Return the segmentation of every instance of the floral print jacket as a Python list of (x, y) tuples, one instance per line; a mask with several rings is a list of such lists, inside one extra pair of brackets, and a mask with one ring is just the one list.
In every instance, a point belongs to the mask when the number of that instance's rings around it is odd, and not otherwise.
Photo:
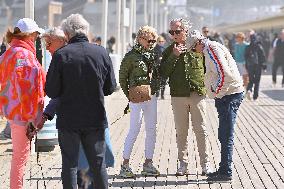
[(11, 121), (17, 122), (18, 125), (25, 125), (29, 122), (36, 124), (39, 119), (43, 110), (44, 95), (45, 76), (46, 76), (44, 71), (36, 58), (36, 53), (33, 41), (29, 40), (25, 40), (13, 39), (10, 44), (11, 46), (0, 58), (0, 115)]

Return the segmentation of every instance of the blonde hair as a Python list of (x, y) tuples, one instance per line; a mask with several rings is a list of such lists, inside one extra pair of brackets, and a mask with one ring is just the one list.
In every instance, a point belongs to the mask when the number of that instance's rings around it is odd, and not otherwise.
[(242, 32), (238, 32), (236, 35), (236, 37), (238, 37), (242, 39), (245, 39), (245, 34)]
[(142, 37), (142, 38), (148, 34), (152, 35), (156, 40), (158, 36), (156, 29), (150, 26), (147, 25), (145, 26), (140, 27), (137, 33), (136, 40), (137, 42), (138, 40), (138, 39)]
[(165, 38), (162, 36), (158, 36), (157, 40), (158, 42), (161, 41), (165, 41)]
[(11, 29), (8, 29), (6, 33), (6, 42), (9, 44), (14, 38), (19, 39), (21, 40), (26, 38), (31, 35), (31, 33), (27, 33), (21, 32), (19, 28), (17, 27), (16, 26), (12, 32)]

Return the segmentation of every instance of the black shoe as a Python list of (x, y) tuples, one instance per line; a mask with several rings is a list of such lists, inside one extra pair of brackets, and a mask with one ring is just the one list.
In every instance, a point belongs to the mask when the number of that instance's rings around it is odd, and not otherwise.
[[(217, 171), (215, 172), (214, 172), (206, 174), (204, 172), (203, 173), (202, 171), (202, 176), (206, 175), (206, 176), (211, 177), (218, 175), (220, 173)], [(204, 173), (204, 175), (203, 174)]]
[(214, 176), (208, 176), (207, 181), (210, 182), (231, 182), (232, 180), (232, 176), (230, 176), (222, 174), (218, 174)]

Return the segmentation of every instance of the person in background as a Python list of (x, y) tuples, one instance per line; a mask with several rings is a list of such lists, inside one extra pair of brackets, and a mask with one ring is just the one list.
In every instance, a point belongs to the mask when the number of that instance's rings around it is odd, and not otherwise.
[(261, 44), (257, 39), (257, 37), (256, 33), (254, 33), (250, 35), (250, 43), (247, 47), (246, 46), (244, 58), (245, 56), (245, 65), (248, 72), (249, 80), (249, 82), (246, 89), (246, 96), (248, 100), (251, 100), (252, 89), (254, 86), (253, 95), (253, 100), (257, 99), (259, 95), (259, 87), (261, 76), (262, 70), (264, 66), (266, 59), (264, 50)]
[(102, 42), (102, 40), (100, 36), (99, 36), (95, 38), (94, 43), (95, 44), (101, 46)]
[[(157, 59), (156, 60), (158, 65), (160, 65), (162, 57), (162, 54), (165, 49), (165, 44), (166, 42), (164, 37), (160, 36), (157, 39), (157, 43), (154, 49), (154, 51), (155, 51), (157, 55)], [(161, 99), (164, 99), (164, 95), (167, 79), (160, 78), (160, 90), (157, 91), (156, 96), (159, 97), (160, 93), (161, 90)]]
[(165, 48), (169, 46), (172, 42), (172, 40), (169, 34), (164, 32), (160, 34), (165, 40), (164, 46)]
[(5, 40), (5, 37), (3, 37), (3, 38), (0, 49), (0, 56), (5, 52), (7, 48)]
[(0, 58), (0, 111), (8, 121), (10, 125), (12, 134), (12, 147), (13, 151), (11, 163), (10, 178), (10, 189), (23, 189), (23, 179), (25, 171), (25, 167), (30, 153), (30, 139), (36, 132), (29, 132), (31, 128), (35, 131), (39, 131), (42, 127), (36, 127), (40, 121), (43, 109), (44, 97), (45, 72), (44, 71), (36, 58), (35, 42), (40, 33), (44, 33), (44, 30), (38, 27), (37, 23), (33, 20), (28, 18), (21, 18), (16, 24), (12, 31), (9, 29), (6, 34), (6, 39), (10, 46)]
[[(171, 99), (171, 103), (173, 111), (176, 133), (176, 140), (178, 151), (179, 166), (175, 175), (182, 176), (188, 173), (188, 139), (189, 121), (191, 121), (193, 130), (196, 136), (198, 150), (200, 157), (200, 163), (202, 170), (201, 174), (205, 175), (211, 172), (209, 157), (208, 135), (206, 125), (206, 101), (205, 103), (206, 93), (204, 86), (204, 71), (205, 73), (203, 54), (194, 52), (187, 52), (186, 41), (189, 31), (191, 27), (191, 23), (185, 19), (181, 18), (171, 20), (169, 33), (173, 37), (174, 42), (164, 50), (161, 62), (161, 76), (164, 78), (169, 78), (169, 82)], [(191, 116), (191, 120), (189, 120), (189, 113)]]
[(42, 57), (43, 59), (42, 50), (42, 46), (41, 39), (39, 36), (36, 40), (36, 45), (35, 43), (36, 49), (36, 56), (40, 64), (42, 65)]
[(111, 36), (109, 40), (107, 42), (107, 48), (106, 49), (108, 52), (109, 53), (113, 54), (114, 52), (114, 50), (115, 40), (116, 42), (115, 37)]
[(248, 77), (248, 73), (246, 69), (245, 62), (245, 50), (248, 45), (249, 44), (245, 42), (245, 34), (242, 32), (238, 32), (236, 35), (236, 42), (234, 45), (234, 57), (236, 61), (238, 69), (243, 79), (244, 87), (246, 88), (248, 84), (249, 79)]
[(127, 52), (128, 52), (132, 49), (135, 44), (135, 40), (137, 35), (136, 33), (132, 33), (131, 38), (132, 39), (130, 43), (128, 44), (126, 48)]
[[(137, 33), (134, 47), (126, 54), (122, 61), (119, 72), (119, 79), (120, 85), (125, 95), (129, 99), (130, 117), (130, 127), (124, 144), (123, 161), (120, 172), (120, 176), (124, 178), (131, 178), (136, 177), (129, 166), (129, 162), (133, 147), (141, 128), (142, 120), (144, 114), (146, 135), (145, 142), (145, 160), (141, 174), (148, 176), (158, 176), (160, 173), (153, 164), (153, 158), (156, 140), (157, 109), (157, 99), (155, 94), (158, 89), (159, 78), (156, 60), (156, 56), (154, 50), (154, 46), (156, 42), (157, 36), (156, 30), (149, 26), (142, 26)], [(138, 88), (143, 85), (147, 86), (149, 99), (142, 101), (135, 101), (131, 99), (130, 90)]]
[(91, 44), (88, 40), (89, 24), (80, 14), (72, 14), (63, 21), (61, 27), (65, 34), (68, 44), (54, 52), (48, 72), (45, 90), (47, 95), (51, 98), (56, 98), (60, 97), (60, 102), (56, 108), (57, 119), (56, 124), (58, 131), (58, 138), (62, 156), (62, 179), (63, 189), (77, 189), (77, 171), (80, 143), (81, 143), (89, 163), (95, 185), (94, 189), (107, 189), (108, 187), (105, 159), (106, 144), (105, 143), (105, 129), (108, 125), (104, 103), (104, 96), (112, 94), (116, 88), (116, 84), (112, 64), (110, 58), (103, 47)]
[(232, 182), (232, 169), (234, 138), (234, 128), (236, 121), (237, 113), (243, 98), (244, 87), (243, 86), (243, 82), (238, 70), (236, 63), (229, 51), (225, 46), (217, 42), (209, 40), (197, 30), (193, 30), (189, 35), (191, 43), (190, 46), (195, 45), (201, 46), (205, 57), (205, 64), (206, 68), (205, 79), (205, 85), (208, 97), (215, 100), (215, 104), (218, 114), (219, 121), (218, 136), (221, 146), (221, 160), (219, 164), (219, 169), (215, 172), (209, 174), (207, 179), (209, 182), (220, 181)]
[(210, 34), (209, 28), (207, 26), (203, 26), (205, 27), (202, 27), (202, 32), (203, 36), (207, 38), (212, 41), (216, 41), (215, 40)]
[(220, 33), (221, 32), (215, 32), (213, 36), (213, 40), (222, 44), (225, 44), (224, 40)]
[(276, 83), (277, 71), (279, 67), (282, 67), (282, 76), (283, 74), (282, 83), (282, 87), (284, 87), (284, 30), (283, 28), (280, 34), (280, 37), (278, 39), (277, 38), (273, 44), (274, 64), (273, 62), (272, 71), (272, 78), (273, 86), (276, 86)]

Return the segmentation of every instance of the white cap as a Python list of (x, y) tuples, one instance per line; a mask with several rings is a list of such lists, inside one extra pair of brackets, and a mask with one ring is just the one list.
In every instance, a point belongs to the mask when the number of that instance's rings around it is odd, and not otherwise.
[(190, 32), (188, 37), (187, 40), (186, 45), (187, 43), (188, 48), (193, 48), (195, 45), (197, 41), (202, 40), (207, 38), (203, 36), (200, 31), (196, 30), (194, 30)]
[(44, 33), (44, 29), (40, 28), (39, 27), (35, 21), (29, 18), (24, 18), (20, 19), (17, 23), (15, 27), (18, 27), (19, 28), (21, 32), (26, 33), (31, 33), (35, 32)]

